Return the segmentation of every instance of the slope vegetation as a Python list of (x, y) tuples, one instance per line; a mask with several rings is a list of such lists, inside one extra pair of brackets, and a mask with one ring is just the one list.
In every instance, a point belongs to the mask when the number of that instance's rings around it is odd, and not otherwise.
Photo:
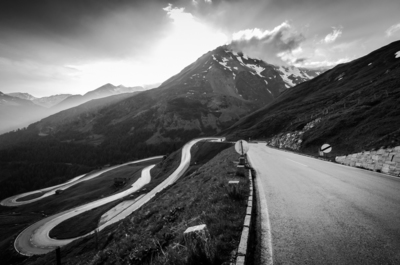
[[(388, 145), (393, 146), (400, 144), (400, 56), (396, 56), (400, 50), (400, 40), (379, 49), (363, 57), (348, 63), (339, 65), (312, 80), (303, 83), (287, 91), (271, 104), (242, 119), (223, 133), (230, 134), (230, 138), (245, 138), (270, 139), (279, 134), (292, 135), (301, 130), (300, 151), (315, 153), (322, 144), (327, 142), (333, 145), (333, 154), (342, 154), (356, 152)], [(304, 126), (313, 122), (312, 128), (304, 132)]]
[[(123, 221), (100, 232), (98, 236), (98, 244), (92, 235), (75, 241), (61, 249), (63, 262), (67, 264), (113, 264), (118, 263), (126, 264), (198, 264), (201, 260), (193, 260), (184, 245), (183, 234), (187, 227), (205, 223), (210, 233), (214, 249), (218, 254), (215, 260), (211, 264), (221, 264), (230, 260), (232, 251), (237, 248), (240, 238), (243, 220), (246, 210), (246, 197), (248, 189), (243, 190), (243, 196), (233, 199), (227, 195), (226, 185), (228, 181), (234, 179), (235, 167), (232, 161), (238, 158), (234, 150), (227, 145), (222, 143), (199, 144), (197, 150), (193, 153), (197, 160), (198, 169), (191, 170), (174, 184), (169, 187), (155, 197), (148, 203)], [(54, 254), (50, 253), (42, 257), (33, 257), (27, 260), (24, 264), (50, 264), (54, 262)], [(244, 187), (248, 187), (248, 178), (239, 178)], [(213, 150), (214, 157), (208, 154), (208, 150)]]

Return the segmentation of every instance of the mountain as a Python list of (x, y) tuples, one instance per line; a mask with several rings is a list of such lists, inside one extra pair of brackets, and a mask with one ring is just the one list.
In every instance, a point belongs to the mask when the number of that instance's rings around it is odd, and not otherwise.
[(7, 95), (31, 101), (37, 105), (44, 107), (49, 108), (57, 104), (62, 101), (68, 97), (73, 96), (70, 94), (61, 94), (38, 98), (33, 96), (28, 93), (25, 93), (17, 92), (15, 93), (8, 93)]
[(245, 117), (221, 134), (228, 134), (231, 139), (252, 138), (267, 140), (271, 144), (314, 154), (323, 143), (330, 143), (333, 147), (333, 154), (344, 154), (358, 152), (384, 146), (400, 145), (400, 41), (396, 41), (365, 56), (348, 63), (338, 65), (332, 69), (311, 80), (298, 85), (280, 96), (271, 104)]
[(3, 94), (3, 107), (1, 108), (2, 112), (0, 115), (0, 134), (12, 130), (25, 127), (34, 122), (56, 113), (79, 105), (94, 99), (108, 97), (114, 95), (137, 92), (144, 89), (141, 87), (134, 87), (114, 86), (110, 84), (107, 84), (97, 89), (88, 92), (84, 95), (59, 94), (41, 98), (37, 98), (27, 93), (18, 93)]
[(7, 95), (14, 97), (20, 98), (21, 99), (33, 101), (34, 99), (38, 99), (37, 98), (33, 96), (28, 93), (14, 92), (16, 93), (8, 93)]
[(92, 91), (90, 91), (83, 95), (73, 95), (68, 97), (61, 101), (57, 104), (53, 106), (53, 110), (57, 112), (62, 110), (67, 109), (74, 107), (91, 100), (110, 96), (125, 93), (131, 93), (145, 90), (142, 86), (130, 87), (125, 87), (121, 85), (117, 86), (108, 83)]
[[(232, 52), (226, 45), (207, 53), (176, 75), (162, 83), (160, 87), (142, 92), (117, 102), (83, 112), (74, 108), (45, 119), (30, 126), (22, 132), (7, 134), (0, 138), (0, 149), (15, 147), (22, 138), (25, 143), (20, 148), (27, 145), (36, 146), (35, 153), (42, 149), (36, 145), (36, 141), (44, 144), (47, 140), (65, 153), (74, 152), (79, 148), (81, 157), (86, 157), (79, 160), (81, 164), (99, 165), (118, 162), (133, 158), (143, 157), (170, 152), (194, 137), (205, 135), (214, 135), (231, 126), (242, 117), (270, 103), (283, 92), (287, 90), (293, 85), (313, 77), (311, 73), (292, 67), (281, 67), (268, 64), (263, 61)], [(108, 84), (89, 94), (99, 95), (105, 91), (117, 91), (124, 88)], [(75, 96), (71, 96), (58, 105), (73, 100)], [(13, 148), (12, 153), (18, 157), (18, 148)]]
[[(89, 143), (92, 137), (101, 135), (104, 140), (112, 138), (113, 134), (124, 135), (123, 138), (142, 142), (148, 145), (153, 145), (168, 142), (185, 142), (192, 137), (199, 135), (214, 134), (231, 125), (241, 117), (271, 102), (282, 92), (294, 85), (310, 79), (314, 73), (292, 67), (280, 67), (268, 64), (260, 60), (249, 58), (247, 56), (230, 51), (226, 45), (206, 54), (174, 76), (162, 83), (159, 88), (143, 92), (138, 95), (102, 109), (101, 114), (89, 115), (87, 119), (80, 117), (79, 123), (74, 123), (69, 119), (69, 123), (56, 126), (52, 123), (41, 122), (34, 126), (41, 132), (48, 135), (50, 129), (53, 134), (64, 132), (66, 128), (74, 133), (85, 132)], [(108, 84), (90, 93), (90, 96), (126, 89)]]
[(32, 100), (35, 104), (48, 108), (52, 107), (56, 105), (67, 98), (73, 95), (69, 94), (56, 94), (58, 95), (54, 95), (46, 97), (37, 98)]
[[(103, 108), (118, 102), (122, 100), (133, 96), (140, 92), (134, 92), (132, 93), (124, 93), (106, 97), (92, 100), (75, 107), (61, 111), (48, 117), (43, 119), (38, 123), (41, 129), (39, 134), (42, 136), (46, 136), (53, 133), (54, 130), (56, 129), (60, 131), (68, 131), (69, 128), (63, 126), (70, 126), (71, 123), (75, 123), (78, 121), (84, 120), (90, 117), (94, 117), (97, 115), (102, 115), (98, 112)], [(91, 139), (93, 140), (90, 144), (96, 145), (98, 142), (98, 136), (92, 135)], [(84, 126), (80, 132), (85, 132), (90, 126)]]
[(0, 92), (0, 134), (10, 130), (18, 129), (21, 126), (27, 126), (41, 117), (46, 111), (45, 109), (31, 102), (31, 100), (23, 99), (19, 97), (14, 97)]

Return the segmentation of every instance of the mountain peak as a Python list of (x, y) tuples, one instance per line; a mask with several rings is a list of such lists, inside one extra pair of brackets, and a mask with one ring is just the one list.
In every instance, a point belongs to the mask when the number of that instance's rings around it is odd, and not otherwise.
[(9, 96), (16, 97), (18, 98), (32, 101), (33, 100), (37, 98), (28, 93), (15, 92), (13, 93), (8, 93)]

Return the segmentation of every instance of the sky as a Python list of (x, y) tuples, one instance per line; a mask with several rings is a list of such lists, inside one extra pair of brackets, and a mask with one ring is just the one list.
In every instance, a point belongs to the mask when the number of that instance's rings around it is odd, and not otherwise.
[(363, 56), (400, 38), (400, 0), (241, 0), (167, 0), (144, 0), (140, 1), (126, 0), (0, 0), (0, 91), (4, 93), (23, 92), (39, 97), (65, 93), (82, 94), (108, 83), (127, 86), (155, 86), (179, 72), (202, 55), (222, 45), (230, 44), (233, 49), (273, 64), (312, 68), (321, 67), (331, 67)]

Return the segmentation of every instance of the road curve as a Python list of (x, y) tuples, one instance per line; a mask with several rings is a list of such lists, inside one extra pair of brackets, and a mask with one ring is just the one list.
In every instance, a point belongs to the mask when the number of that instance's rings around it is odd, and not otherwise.
[[(195, 139), (191, 141), (184, 145), (182, 149), (181, 162), (177, 169), (166, 179), (156, 187), (138, 200), (133, 202), (132, 204), (124, 208), (119, 214), (115, 214), (112, 218), (104, 222), (99, 224), (99, 231), (110, 225), (123, 219), (127, 216), (141, 207), (156, 195), (156, 194), (177, 181), (185, 172), (188, 168), (190, 164), (191, 155), (190, 150), (197, 142), (204, 140), (213, 141), (218, 141), (226, 139), (223, 137), (212, 137), (206, 138)], [(112, 209), (118, 208), (118, 205)], [(104, 219), (102, 215), (103, 221)]]
[(267, 147), (263, 144), (250, 144), (250, 150), (248, 156), (250, 162), (257, 172), (257, 181), (261, 186), (267, 203), (260, 206), (268, 211), (269, 220), (262, 220), (262, 225), (270, 224), (270, 237), (264, 236), (264, 246), (273, 248), (262, 250), (267, 253), (272, 253), (272, 259), (274, 264), (400, 264), (400, 178), (392, 177), (378, 173), (340, 165)]
[[(49, 187), (41, 189), (20, 194), (12, 196), (8, 198), (4, 199), (0, 202), (0, 205), (4, 206), (11, 207), (19, 206), (31, 203), (42, 199), (55, 194), (56, 190), (64, 190), (84, 181), (87, 181), (97, 177), (104, 173), (126, 165), (133, 164), (155, 159), (159, 159), (163, 156), (156, 156), (158, 157), (153, 157), (139, 160), (125, 163), (118, 165), (90, 174), (84, 174), (74, 178), (64, 183)], [(39, 192), (46, 192), (42, 196), (30, 200), (22, 201), (16, 201), (19, 199)]]
[[(133, 184), (131, 188), (122, 192), (85, 205), (73, 208), (68, 210), (48, 217), (28, 227), (19, 234), (14, 243), (14, 247), (20, 254), (28, 256), (44, 254), (54, 250), (56, 247), (65, 245), (77, 239), (93, 233), (93, 231), (83, 236), (75, 238), (61, 240), (50, 238), (50, 231), (58, 224), (66, 220), (91, 209), (105, 204), (125, 196), (139, 189), (147, 183), (147, 180), (150, 180), (150, 170), (154, 165), (142, 169), (142, 177)], [(182, 149), (181, 162), (177, 169), (164, 181), (151, 191), (138, 200), (133, 201), (131, 205), (126, 205), (127, 207), (118, 207), (118, 205), (111, 210), (114, 210), (113, 214), (102, 223), (98, 229), (101, 230), (110, 225), (123, 219), (142, 206), (152, 198), (159, 192), (179, 179), (189, 166), (191, 157), (190, 150), (193, 145), (202, 140), (215, 140), (221, 138), (202, 138), (193, 140), (186, 144)]]

